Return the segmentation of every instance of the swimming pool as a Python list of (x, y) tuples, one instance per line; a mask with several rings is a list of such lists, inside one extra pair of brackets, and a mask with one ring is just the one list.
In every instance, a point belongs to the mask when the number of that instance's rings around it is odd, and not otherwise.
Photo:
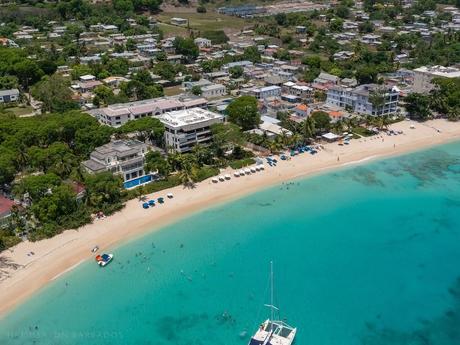
[(144, 175), (146, 176), (139, 177), (135, 179), (124, 182), (123, 185), (125, 189), (133, 188), (142, 184), (148, 183), (152, 181), (153, 180), (153, 176), (151, 175)]

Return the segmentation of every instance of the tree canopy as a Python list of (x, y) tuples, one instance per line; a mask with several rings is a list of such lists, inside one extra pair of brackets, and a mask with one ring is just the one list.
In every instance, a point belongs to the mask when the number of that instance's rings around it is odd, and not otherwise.
[(228, 116), (229, 121), (236, 124), (244, 130), (254, 129), (260, 122), (260, 115), (258, 110), (258, 106), (257, 99), (251, 96), (241, 96), (230, 103), (227, 108)]

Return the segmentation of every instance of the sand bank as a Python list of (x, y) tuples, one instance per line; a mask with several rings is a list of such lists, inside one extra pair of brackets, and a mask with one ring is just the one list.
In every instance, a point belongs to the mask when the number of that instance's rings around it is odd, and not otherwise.
[[(409, 128), (413, 123), (406, 121), (390, 126), (395, 130), (402, 130), (405, 134), (394, 136), (373, 137), (352, 140), (350, 145), (340, 146), (336, 143), (327, 144), (317, 155), (302, 154), (288, 161), (280, 161), (277, 167), (272, 168), (266, 165), (266, 170), (238, 178), (234, 177), (230, 169), (224, 172), (232, 175), (231, 180), (215, 184), (208, 180), (198, 183), (194, 189), (185, 189), (180, 186), (153, 195), (153, 197), (164, 196), (168, 193), (173, 193), (175, 198), (166, 200), (165, 204), (146, 210), (141, 207), (142, 202), (136, 199), (128, 202), (123, 210), (107, 218), (96, 221), (77, 230), (68, 230), (53, 238), (37, 242), (24, 242), (2, 253), (0, 257), (19, 266), (19, 268), (0, 268), (3, 272), (0, 284), (0, 317), (48, 283), (87, 259), (95, 257), (91, 250), (97, 244), (101, 251), (112, 251), (114, 246), (129, 238), (140, 235), (148, 231), (153, 231), (199, 210), (238, 198), (246, 194), (289, 180), (352, 164), (357, 164), (378, 158), (401, 154), (460, 139), (460, 123), (453, 123), (442, 120), (434, 120), (423, 124), (414, 123), (415, 129)], [(35, 255), (28, 255), (31, 251)]]

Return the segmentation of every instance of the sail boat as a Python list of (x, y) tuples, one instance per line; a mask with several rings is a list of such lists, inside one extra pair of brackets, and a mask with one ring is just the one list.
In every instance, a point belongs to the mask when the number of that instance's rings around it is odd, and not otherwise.
[(273, 266), (273, 262), (270, 262), (270, 285), (271, 289), (270, 298), (270, 304), (265, 306), (271, 309), (270, 318), (263, 322), (255, 334), (251, 339), (248, 345), (290, 345), (293, 343), (297, 329), (280, 320), (275, 320), (275, 313), (280, 310), (274, 305)]

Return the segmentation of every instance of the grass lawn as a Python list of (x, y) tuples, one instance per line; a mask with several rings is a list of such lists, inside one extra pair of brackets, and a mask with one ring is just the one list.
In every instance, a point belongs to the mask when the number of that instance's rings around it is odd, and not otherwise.
[(176, 86), (164, 88), (164, 92), (165, 96), (172, 96), (177, 95), (183, 93), (183, 90), (181, 89), (181, 85), (178, 85)]
[(5, 110), (13, 112), (16, 116), (22, 116), (26, 115), (33, 114), (34, 110), (31, 106), (27, 106), (25, 107), (13, 107), (5, 109)]
[(234, 169), (240, 169), (242, 168), (256, 163), (256, 161), (252, 158), (244, 158), (246, 159), (236, 160), (229, 163), (229, 166)]
[[(218, 30), (224, 30), (239, 31), (249, 24), (249, 22), (243, 19), (219, 14), (214, 12), (202, 13), (185, 13), (163, 12), (156, 17), (159, 22), (159, 27), (167, 33), (171, 33), (174, 32), (178, 34), (183, 33), (187, 33), (187, 27), (174, 26), (170, 24), (170, 19), (173, 17), (188, 18), (190, 28), (197, 31)], [(177, 32), (173, 30), (177, 28)]]
[(162, 30), (165, 35), (165, 37), (178, 36), (187, 36), (187, 28), (183, 27), (176, 26), (169, 24), (162, 23), (158, 23), (158, 27)]
[(359, 126), (353, 128), (352, 132), (361, 136), (366, 137), (371, 136), (375, 134), (373, 131), (367, 129), (367, 128)]

